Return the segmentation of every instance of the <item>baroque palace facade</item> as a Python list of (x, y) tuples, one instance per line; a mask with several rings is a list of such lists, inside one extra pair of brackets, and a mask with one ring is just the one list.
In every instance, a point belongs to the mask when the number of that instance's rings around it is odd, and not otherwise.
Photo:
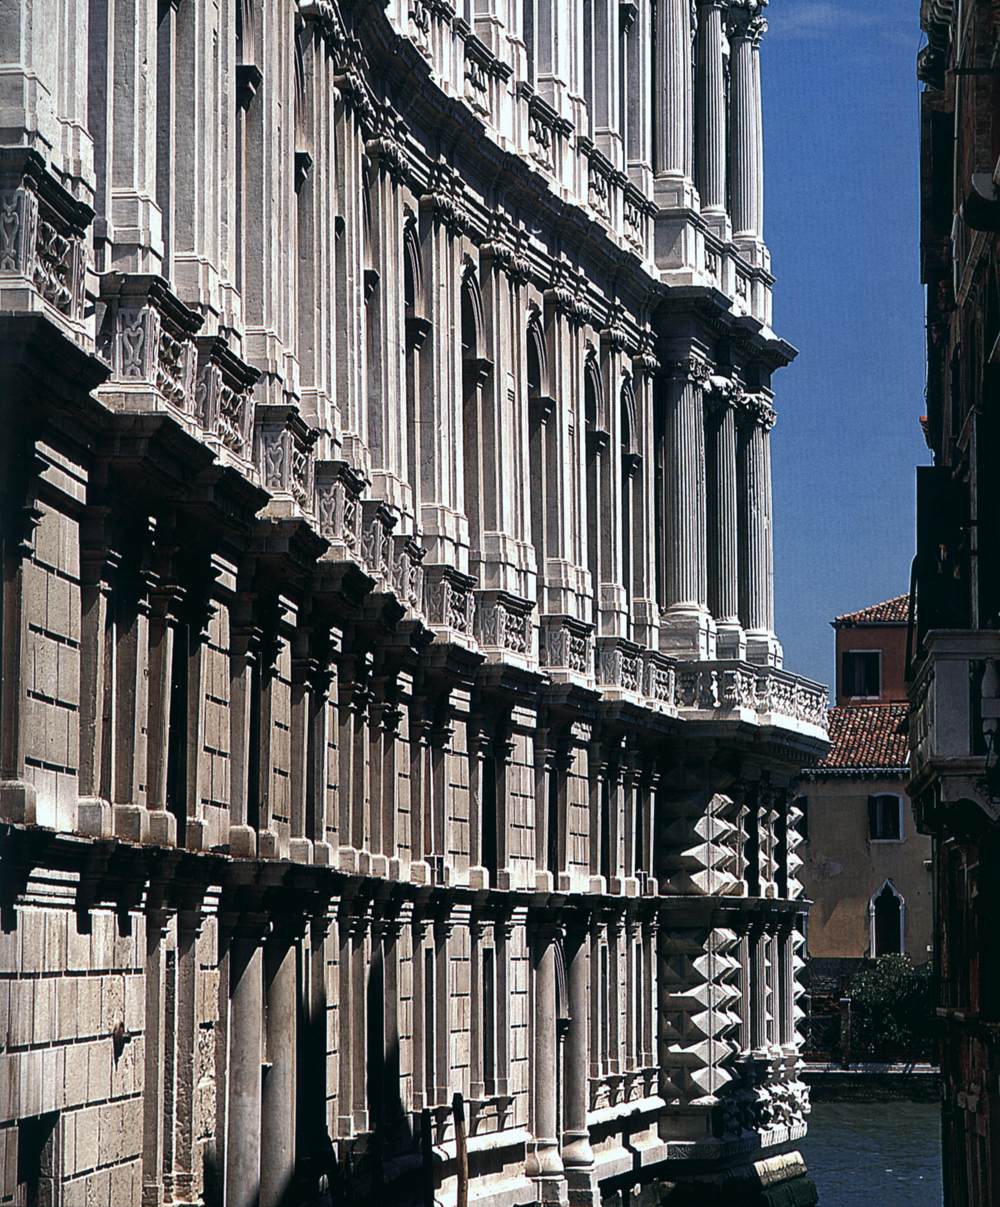
[(0, 8), (0, 368), (3, 597), (0, 753), (0, 1203), (258, 1205), (364, 1201), (612, 1204), (813, 1202), (796, 1145), (806, 1131), (797, 1034), (802, 901), (791, 777), (824, 748), (824, 690), (784, 671), (773, 623), (770, 472), (771, 376), (794, 352), (771, 331), (769, 258), (762, 239), (761, 0), (476, 0), (352, 0), (24, 0)]

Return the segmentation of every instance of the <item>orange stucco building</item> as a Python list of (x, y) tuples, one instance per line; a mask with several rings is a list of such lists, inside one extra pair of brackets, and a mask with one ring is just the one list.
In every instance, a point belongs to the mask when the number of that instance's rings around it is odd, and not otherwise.
[(908, 596), (901, 596), (835, 618), (837, 665), (836, 705), (829, 711), (830, 749), (823, 761), (802, 775), (800, 803), (806, 840), (799, 849), (803, 859), (801, 874), (806, 894), (814, 902), (808, 922), (807, 951), (811, 961), (856, 960), (899, 951), (920, 965), (932, 957), (932, 917), (931, 840), (917, 832), (904, 786), (907, 778), (906, 700), (904, 675)]

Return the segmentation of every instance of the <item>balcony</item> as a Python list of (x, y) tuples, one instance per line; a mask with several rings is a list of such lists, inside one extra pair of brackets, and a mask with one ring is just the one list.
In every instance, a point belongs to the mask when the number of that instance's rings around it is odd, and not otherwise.
[(924, 823), (929, 822), (932, 809), (938, 805), (970, 800), (995, 819), (1000, 815), (1000, 801), (992, 801), (983, 784), (987, 766), (986, 743), (983, 733), (983, 716), (992, 702), (983, 700), (983, 677), (989, 662), (1000, 659), (1000, 630), (939, 630), (928, 631), (924, 639), (925, 656), (916, 670), (910, 689), (911, 714), (910, 719), (911, 779), (908, 790)]

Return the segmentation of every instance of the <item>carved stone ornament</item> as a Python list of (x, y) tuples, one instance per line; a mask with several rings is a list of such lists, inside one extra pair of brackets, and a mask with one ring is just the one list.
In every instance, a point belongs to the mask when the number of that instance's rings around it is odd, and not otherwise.
[(748, 38), (757, 45), (768, 27), (763, 12), (769, 0), (729, 0), (727, 31), (729, 38)]
[(594, 672), (592, 626), (565, 616), (543, 616), (542, 621), (540, 659), (547, 668), (567, 671), (581, 675), (590, 675)]
[(531, 651), (531, 614), (534, 609), (534, 603), (504, 592), (476, 591), (475, 636), (484, 650), (506, 651), (520, 655), (528, 655)]
[(195, 386), (197, 355), (194, 338), (202, 323), (202, 318), (173, 295), (159, 275), (108, 273), (101, 276), (101, 296), (104, 312), (97, 343), (98, 350), (111, 365), (113, 387), (128, 391), (138, 399), (150, 395), (150, 405), (155, 406), (155, 395), (178, 410), (192, 415), (196, 413)]
[(761, 427), (765, 432), (769, 432), (775, 425), (777, 416), (773, 405), (764, 397), (760, 395), (746, 395), (742, 400), (738, 412), (738, 417), (743, 424), (751, 426), (756, 425)]
[(691, 384), (704, 389), (710, 382), (712, 375), (712, 366), (706, 361), (696, 355), (690, 355), (682, 359), (670, 362), (665, 366), (669, 376), (676, 380), (686, 380)]
[(365, 499), (361, 503), (362, 544), (361, 553), (368, 572), (380, 582), (385, 590), (392, 591), (394, 572), (392, 548), (392, 532), (398, 519), (381, 500)]
[(500, 269), (514, 284), (526, 284), (531, 278), (531, 268), (530, 263), (523, 253), (524, 233), (521, 229), (515, 227), (498, 211), (492, 219), (486, 240), (480, 249), (480, 254), (483, 259), (490, 259), (495, 267)]
[(471, 637), (473, 632), (475, 578), (460, 573), (447, 566), (437, 565), (425, 569), (425, 605), (428, 623), (433, 626), (449, 629), (461, 635)]
[(312, 476), (313, 452), (318, 433), (307, 425), (296, 407), (288, 404), (259, 404), (255, 409), (255, 439), (257, 463), (263, 486), (274, 493), (288, 496), (305, 512), (310, 513), (314, 502)]
[(238, 458), (249, 461), (252, 456), (253, 413), (253, 387), (260, 373), (242, 361), (230, 351), (224, 339), (215, 335), (195, 339), (197, 360), (194, 399), (196, 416), (206, 435)]
[(349, 552), (359, 553), (361, 534), (361, 500), (366, 480), (346, 462), (339, 460), (317, 460), (314, 467), (315, 512), (320, 535), (333, 546), (340, 545)]
[(0, 291), (14, 286), (14, 279), (34, 292), (61, 317), (72, 322), (82, 321), (84, 308), (84, 280), (87, 256), (86, 232), (93, 218), (93, 210), (70, 195), (47, 171), (42, 157), (32, 150), (13, 147), (0, 149)]
[(444, 160), (439, 160), (432, 166), (429, 176), (427, 188), (421, 197), (421, 206), (429, 210), (434, 217), (453, 234), (462, 234), (470, 229), (471, 221), (465, 205), (465, 186), (460, 176)]

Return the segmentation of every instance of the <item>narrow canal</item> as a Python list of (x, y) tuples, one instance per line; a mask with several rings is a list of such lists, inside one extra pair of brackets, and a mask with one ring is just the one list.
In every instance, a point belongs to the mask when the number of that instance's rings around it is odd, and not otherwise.
[(937, 1103), (891, 1102), (814, 1103), (809, 1120), (809, 1133), (801, 1148), (819, 1192), (819, 1207), (942, 1207), (940, 1136), (940, 1111)]

